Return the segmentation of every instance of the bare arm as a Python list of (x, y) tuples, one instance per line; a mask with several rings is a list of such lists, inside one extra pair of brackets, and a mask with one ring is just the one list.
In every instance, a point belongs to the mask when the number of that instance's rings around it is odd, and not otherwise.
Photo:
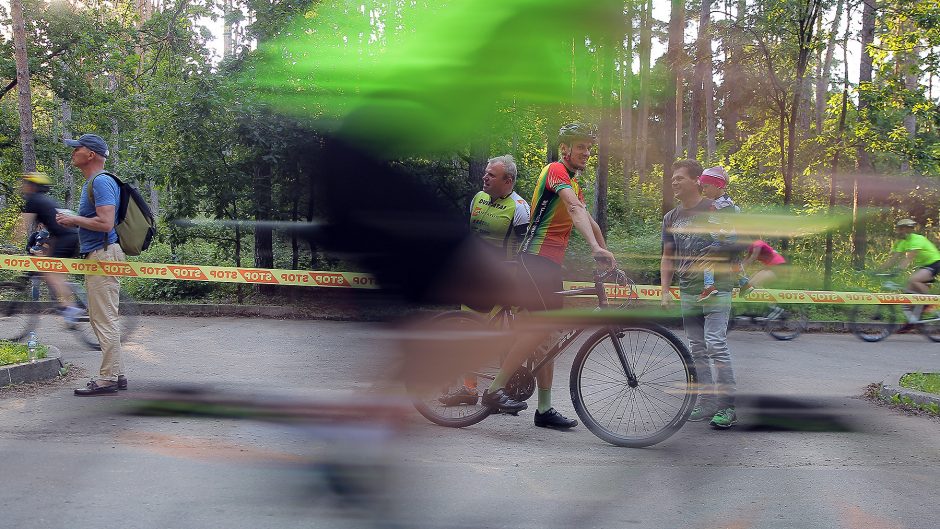
[(660, 269), (661, 281), (661, 304), (664, 308), (671, 300), (669, 290), (673, 278), (675, 266), (674, 262), (675, 250), (673, 243), (664, 243), (663, 246)]
[(605, 262), (611, 268), (615, 266), (615, 261), (614, 257), (606, 248), (606, 244), (596, 223), (587, 212), (585, 207), (578, 198), (574, 191), (568, 187), (560, 190), (559, 195), (562, 199), (573, 222), (575, 228), (584, 238), (588, 243), (591, 248), (593, 257), (597, 260)]
[(759, 255), (759, 249), (755, 247), (756, 248), (751, 248), (742, 263), (742, 267), (746, 267), (755, 261), (756, 261)]
[[(880, 271), (884, 271), (889, 270), (894, 267), (897, 263), (907, 256), (901, 252), (893, 252), (889, 258), (882, 266), (877, 269)], [(913, 256), (912, 255), (908, 261), (902, 268), (906, 268), (909, 262), (913, 260)]]
[(57, 213), (56, 220), (60, 225), (70, 227), (79, 227), (98, 232), (109, 232), (114, 228), (115, 206), (113, 205), (96, 206), (96, 216), (89, 218), (81, 216)]

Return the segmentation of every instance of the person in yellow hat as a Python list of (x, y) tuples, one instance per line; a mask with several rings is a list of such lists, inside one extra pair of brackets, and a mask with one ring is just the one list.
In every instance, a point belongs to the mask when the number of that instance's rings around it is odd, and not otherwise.
[[(889, 270), (900, 262), (899, 269), (905, 269), (913, 263), (915, 270), (911, 275), (907, 284), (907, 293), (927, 294), (929, 290), (929, 283), (933, 283), (940, 270), (940, 252), (932, 242), (922, 235), (914, 233), (917, 223), (910, 218), (900, 219), (896, 224), (896, 241), (892, 247), (892, 255), (879, 270)], [(913, 308), (905, 307), (904, 311), (910, 323), (918, 321), (925, 305), (918, 305)]]
[[(78, 255), (78, 236), (77, 229), (63, 226), (56, 221), (56, 215), (61, 206), (56, 200), (48, 195), (52, 182), (49, 176), (41, 172), (29, 172), (22, 175), (21, 193), (25, 200), (21, 215), (21, 220), (26, 232), (31, 232), (30, 227), (42, 224), (49, 233), (48, 245), (49, 249), (43, 254), (48, 257), (73, 258)], [(65, 283), (65, 275), (58, 273), (43, 273), (42, 276), (56, 296), (61, 314), (69, 321), (73, 322), (84, 314), (83, 310), (70, 304), (75, 300), (71, 291)]]

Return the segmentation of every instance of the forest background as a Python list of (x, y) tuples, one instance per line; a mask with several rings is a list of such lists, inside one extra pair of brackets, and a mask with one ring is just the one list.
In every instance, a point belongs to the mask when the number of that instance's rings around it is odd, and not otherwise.
[[(832, 228), (798, 230), (770, 241), (803, 270), (804, 287), (854, 290), (874, 286), (862, 271), (887, 258), (895, 220), (910, 216), (936, 242), (940, 200), (940, 3), (936, 0), (629, 0), (622, 5), (622, 32), (615, 38), (586, 35), (570, 41), (570, 71), (558, 73), (592, 100), (559, 108), (511, 102), (501, 107), (486, 131), (447, 152), (398, 159), (394, 162), (420, 178), (460, 215), (466, 212), (489, 157), (509, 153), (519, 162), (518, 192), (528, 200), (542, 165), (557, 158), (557, 127), (573, 119), (599, 125), (599, 149), (583, 179), (589, 206), (616, 254), (640, 282), (657, 283), (661, 215), (673, 206), (668, 167), (676, 158), (695, 157), (704, 165), (723, 165), (731, 176), (729, 191), (744, 212), (802, 218), (806, 225)], [(323, 207), (315, 182), (322, 138), (302, 118), (275, 112), (245, 78), (262, 50), (286, 51), (299, 21), (314, 20), (326, 11), (362, 20), (368, 31), (333, 36), (380, 53), (398, 36), (418, 32), (407, 12), (446, 7), (447, 0), (335, 1), (253, 0), (9, 0), (0, 10), (0, 180), (11, 186), (1, 197), (0, 239), (23, 246), (13, 230), (22, 200), (14, 191), (22, 171), (43, 170), (55, 179), (52, 194), (75, 210), (83, 179), (69, 163), (71, 153), (60, 141), (86, 133), (100, 134), (112, 145), (108, 168), (143, 190), (161, 221), (159, 240), (140, 261), (346, 271), (352, 266), (320, 251), (315, 243), (286, 232), (249, 224), (179, 226), (172, 219), (314, 221)], [(133, 279), (124, 283), (138, 299), (240, 301), (266, 293), (229, 284)], [(572, 279), (584, 279), (588, 253), (576, 236), (565, 273)]]

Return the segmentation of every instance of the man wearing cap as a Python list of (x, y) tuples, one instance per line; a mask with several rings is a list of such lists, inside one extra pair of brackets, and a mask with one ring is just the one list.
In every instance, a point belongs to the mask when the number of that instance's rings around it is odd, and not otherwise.
[(662, 306), (667, 306), (671, 300), (670, 288), (674, 276), (678, 276), (683, 324), (688, 339), (700, 389), (698, 399), (689, 420), (694, 421), (710, 420), (712, 428), (727, 429), (736, 423), (735, 398), (735, 379), (730, 351), (727, 342), (727, 330), (731, 306), (731, 289), (730, 266), (715, 267), (715, 287), (717, 292), (702, 302), (697, 301), (703, 289), (702, 265), (706, 257), (715, 253), (712, 247), (715, 242), (710, 233), (720, 229), (720, 217), (714, 214), (713, 200), (701, 196), (700, 176), (703, 172), (702, 166), (694, 160), (681, 160), (673, 163), (671, 184), (679, 205), (664, 216), (662, 227), (662, 253), (661, 268)]
[[(77, 140), (64, 139), (65, 144), (73, 148), (72, 162), (87, 178), (81, 193), (78, 215), (61, 212), (55, 217), (59, 224), (78, 228), (80, 251), (83, 258), (101, 261), (125, 261), (125, 256), (120, 247), (115, 229), (117, 208), (120, 203), (120, 190), (115, 180), (106, 175), (100, 178), (95, 178), (104, 172), (105, 159), (109, 156), (108, 144), (100, 137), (93, 134), (84, 134)], [(119, 388), (126, 388), (121, 348), (119, 322), (119, 283), (117, 277), (89, 275), (85, 277), (88, 296), (89, 319), (101, 346), (103, 356), (98, 376), (84, 387), (73, 391), (77, 396), (90, 396), (115, 393)], [(89, 185), (93, 185), (92, 192), (94, 204), (89, 193)]]
[[(911, 293), (926, 294), (930, 291), (928, 284), (933, 282), (940, 271), (940, 252), (932, 242), (922, 235), (914, 233), (916, 222), (911, 219), (901, 219), (896, 224), (896, 232), (897, 240), (892, 247), (892, 255), (879, 270), (887, 270), (892, 268), (900, 262), (900, 269), (905, 269), (913, 263), (916, 269), (910, 277), (907, 286), (907, 292)], [(905, 315), (911, 323), (918, 321), (925, 305), (904, 308)]]

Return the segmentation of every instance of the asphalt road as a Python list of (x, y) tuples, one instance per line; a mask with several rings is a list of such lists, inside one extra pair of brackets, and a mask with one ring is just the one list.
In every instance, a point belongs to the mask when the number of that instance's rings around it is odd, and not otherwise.
[[(867, 385), (910, 370), (940, 371), (940, 347), (915, 334), (897, 335), (880, 344), (866, 344), (849, 335), (805, 335), (792, 342), (777, 342), (758, 332), (734, 332), (731, 342), (742, 405), (740, 425), (728, 431), (713, 431), (702, 423), (690, 423), (664, 443), (645, 450), (610, 447), (582, 427), (563, 433), (534, 428), (531, 409), (518, 416), (495, 416), (462, 431), (436, 427), (410, 412), (406, 429), (394, 444), (374, 442), (372, 430), (328, 429), (216, 418), (142, 417), (120, 413), (124, 404), (171, 384), (210, 385), (222, 394), (277, 402), (362, 396), (376, 379), (385, 378), (392, 347), (386, 331), (376, 324), (258, 319), (146, 317), (141, 331), (126, 347), (130, 390), (115, 397), (77, 398), (70, 393), (77, 383), (0, 392), (0, 527), (244, 528), (317, 527), (505, 527), (772, 528), (835, 527), (936, 528), (936, 476), (940, 474), (940, 420), (902, 414), (859, 398)], [(351, 482), (385, 487), (381, 498), (370, 497), (369, 510), (334, 492), (312, 461), (337, 461), (355, 464)], [(100, 352), (84, 351), (47, 320), (39, 339), (62, 348), (65, 359), (90, 373), (96, 371)], [(811, 406), (814, 421), (796, 420), (788, 431), (768, 430), (763, 405), (772, 397), (792, 407)], [(555, 406), (565, 414), (575, 415), (566, 390), (570, 352), (556, 369)], [(389, 477), (374, 470), (388, 467)]]

